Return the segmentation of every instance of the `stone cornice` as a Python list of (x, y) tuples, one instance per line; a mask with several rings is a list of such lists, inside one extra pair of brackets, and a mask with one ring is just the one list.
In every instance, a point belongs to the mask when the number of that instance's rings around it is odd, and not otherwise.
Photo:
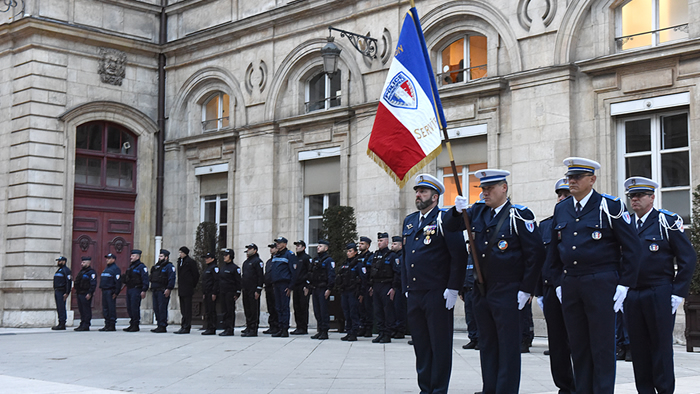
[(322, 111), (314, 111), (301, 115), (280, 120), (277, 123), (280, 128), (297, 128), (312, 124), (316, 125), (324, 123), (328, 123), (345, 120), (348, 120), (353, 117), (355, 113), (353, 109), (346, 107), (339, 108)]
[(227, 139), (233, 139), (238, 138), (239, 133), (238, 130), (229, 129), (213, 132), (209, 132), (192, 136), (185, 137), (177, 140), (166, 141), (165, 144), (167, 145), (174, 144), (178, 144), (186, 147), (190, 145), (194, 145), (208, 142), (217, 141), (223, 141)]
[(446, 100), (455, 97), (461, 97), (477, 95), (484, 95), (494, 93), (498, 93), (506, 89), (507, 85), (506, 81), (501, 77), (495, 77), (491, 78), (486, 78), (466, 83), (459, 83), (441, 87), (438, 89), (441, 100)]
[(511, 74), (504, 77), (508, 82), (511, 90), (515, 90), (533, 87), (534, 86), (543, 85), (551, 83), (556, 83), (574, 80), (577, 69), (572, 65), (567, 65), (544, 67), (532, 70)]
[(666, 58), (700, 54), (700, 39), (692, 39), (676, 43), (649, 48), (622, 52), (596, 58), (579, 61), (574, 63), (583, 73), (592, 74), (603, 72), (635, 64), (658, 60)]

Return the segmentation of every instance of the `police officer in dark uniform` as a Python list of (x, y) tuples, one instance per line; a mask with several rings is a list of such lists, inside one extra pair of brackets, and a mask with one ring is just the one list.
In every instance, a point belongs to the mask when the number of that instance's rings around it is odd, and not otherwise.
[(220, 279), (220, 289), (224, 312), (224, 331), (218, 335), (222, 336), (233, 336), (235, 324), (235, 308), (236, 302), (240, 296), (241, 292), (241, 270), (233, 261), (235, 253), (232, 249), (223, 249), (223, 256), (225, 265), (221, 270), (219, 277)]
[(122, 287), (121, 280), (121, 271), (115, 262), (117, 257), (114, 254), (110, 253), (105, 256), (107, 265), (101, 274), (99, 287), (102, 292), (102, 313), (105, 320), (105, 326), (98, 331), (116, 331), (116, 323), (117, 319), (116, 308), (116, 299)]
[(393, 332), (393, 326), (395, 322), (394, 306), (393, 301), (395, 291), (393, 287), (394, 279), (395, 261), (397, 257), (388, 247), (389, 243), (389, 235), (385, 232), (379, 232), (377, 241), (378, 249), (373, 255), (370, 278), (371, 286), (370, 292), (374, 300), (375, 321), (377, 322), (377, 327), (380, 332), (378, 337), (372, 340), (373, 343), (390, 343)]
[(151, 332), (158, 333), (163, 333), (167, 332), (167, 324), (168, 306), (171, 292), (175, 285), (176, 275), (176, 271), (174, 266), (169, 260), (170, 252), (165, 249), (161, 249), (159, 255), (159, 261), (151, 268), (150, 279), (153, 296), (153, 305), (157, 323), (157, 327), (151, 330)]
[(124, 283), (127, 289), (127, 311), (130, 318), (129, 326), (122, 330), (128, 332), (135, 332), (139, 331), (140, 317), (140, 308), (141, 300), (144, 298), (149, 287), (149, 277), (147, 268), (140, 260), (142, 251), (137, 249), (133, 249), (130, 256), (131, 262), (124, 275)]
[[(547, 335), (549, 351), (551, 372), (554, 383), (558, 387), (561, 394), (568, 394), (576, 392), (575, 388), (568, 336), (562, 312), (562, 306), (556, 294), (554, 283), (554, 273), (552, 272), (551, 261), (546, 260), (542, 267), (541, 288), (541, 296), (538, 301), (544, 313), (547, 330)], [(545, 248), (549, 249), (552, 244), (552, 216), (540, 221), (540, 227)], [(568, 180), (564, 178), (557, 181), (555, 185), (555, 191), (557, 195), (557, 204), (570, 196)]]
[(319, 339), (323, 340), (328, 339), (328, 332), (330, 325), (330, 317), (328, 309), (328, 299), (335, 284), (335, 263), (328, 253), (329, 246), (329, 242), (325, 240), (319, 240), (317, 248), (318, 256), (313, 259), (310, 266), (307, 281), (307, 288), (312, 291), (312, 298), (314, 314), (317, 322), (317, 333), (310, 338), (315, 339)]
[(472, 256), (469, 253), (467, 264), (465, 279), (462, 290), (460, 293), (460, 298), (464, 301), (465, 321), (467, 328), (468, 337), (470, 341), (461, 347), (464, 349), (470, 349), (479, 350), (478, 341), (479, 336), (478, 333), (478, 328), (473, 311), (473, 295), (475, 278), (474, 277), (474, 265)]
[(256, 244), (252, 243), (246, 246), (246, 252), (247, 258), (242, 265), (242, 290), (244, 311), (246, 318), (246, 328), (242, 331), (241, 336), (248, 337), (252, 337), (257, 336), (260, 308), (260, 298), (263, 288), (264, 280), (263, 263), (258, 254), (258, 248)]
[(295, 266), (298, 264), (296, 255), (287, 249), (288, 240), (284, 237), (279, 237), (274, 240), (277, 248), (275, 255), (272, 259), (272, 280), (274, 288), (275, 300), (279, 322), (279, 331), (271, 336), (276, 337), (289, 337), (290, 309), (291, 284), (295, 282), (296, 278)]
[(81, 257), (81, 269), (75, 278), (75, 286), (78, 299), (78, 305), (80, 316), (80, 325), (73, 330), (77, 331), (89, 331), (92, 315), (91, 302), (96, 286), (96, 272), (91, 266), (91, 257), (87, 256)]
[(178, 295), (182, 317), (181, 322), (181, 328), (174, 334), (188, 334), (191, 328), (192, 314), (192, 298), (195, 288), (199, 282), (200, 273), (199, 272), (199, 264), (192, 259), (189, 255), (189, 248), (182, 246), (179, 250), (179, 258), (177, 262)]
[(277, 251), (277, 246), (275, 242), (268, 245), (271, 256), (265, 264), (264, 280), (264, 284), (266, 300), (266, 304), (269, 316), (268, 317), (268, 322), (269, 328), (262, 333), (276, 335), (279, 331), (279, 318), (275, 302), (275, 296), (273, 280), (272, 278), (273, 264), (272, 260)]
[(341, 293), (341, 304), (345, 321), (345, 327), (346, 335), (340, 339), (343, 341), (357, 341), (357, 333), (360, 327), (359, 308), (359, 287), (361, 283), (359, 263), (357, 257), (357, 246), (354, 242), (346, 245), (346, 251), (347, 259), (340, 268), (336, 276), (336, 287)]
[(480, 181), (483, 198), (468, 209), (468, 200), (460, 195), (455, 198), (455, 207), (446, 215), (445, 228), (451, 230), (465, 230), (464, 221), (460, 212), (466, 209), (470, 219), (474, 242), (472, 252), (478, 256), (485, 283), (485, 295), (478, 291), (473, 292), (473, 308), (479, 331), (479, 341), (483, 388), (483, 393), (518, 393), (521, 371), (520, 345), (521, 341), (521, 329), (518, 324), (520, 311), (528, 304), (540, 276), (545, 254), (542, 238), (533, 213), (526, 207), (512, 204), (508, 198), (508, 185), (506, 179), (510, 172), (497, 169), (478, 170), (475, 175)]
[(360, 265), (362, 282), (360, 290), (360, 310), (361, 328), (357, 334), (358, 336), (373, 337), (374, 321), (373, 298), (368, 291), (371, 286), (369, 279), (371, 272), (372, 253), (369, 249), (372, 241), (369, 237), (361, 236), (358, 245), (358, 261)]
[(552, 245), (548, 250), (548, 260), (552, 265), (555, 290), (561, 302), (572, 354), (576, 393), (613, 393), (615, 377), (615, 312), (621, 310), (629, 287), (635, 287), (639, 270), (639, 258), (640, 242), (625, 206), (617, 197), (600, 194), (593, 189), (596, 178), (593, 172), (601, 167), (597, 162), (583, 158), (574, 157), (564, 159), (571, 196), (556, 205), (552, 223)]
[(403, 221), (402, 230), (404, 245), (403, 251), (402, 288), (407, 294), (407, 321), (413, 340), (419, 386), (422, 393), (447, 393), (452, 366), (452, 354), (454, 317), (453, 310), (464, 277), (467, 257), (463, 234), (458, 231), (448, 231), (443, 224), (444, 217), (448, 215), (437, 207), (440, 194), (444, 193), (444, 185), (436, 178), (427, 174), (420, 174), (415, 177), (416, 205), (418, 211), (408, 215)]
[(53, 285), (58, 317), (58, 324), (52, 327), (52, 330), (65, 330), (67, 317), (66, 308), (66, 300), (71, 291), (72, 286), (71, 271), (66, 264), (68, 258), (61, 256), (56, 259), (58, 267), (53, 279)]
[(395, 309), (395, 322), (393, 326), (393, 333), (392, 338), (401, 339), (405, 338), (406, 328), (406, 299), (401, 287), (401, 276), (400, 276), (403, 257), (402, 250), (403, 240), (403, 236), (393, 236), (390, 248), (392, 252), (396, 255), (394, 266), (394, 280), (392, 284), (395, 292), (393, 301)]
[(312, 258), (305, 252), (306, 248), (306, 244), (304, 240), (300, 240), (293, 243), (296, 249), (297, 263), (295, 278), (296, 278), (293, 288), (292, 297), (296, 327), (294, 331), (290, 332), (291, 335), (306, 335), (308, 332), (309, 303), (310, 297), (308, 291), (303, 291), (306, 283), (305, 279), (308, 272), (309, 266)]
[(630, 288), (624, 304), (624, 312), (627, 318), (636, 388), (639, 393), (674, 393), (675, 383), (673, 361), (672, 337), (676, 310), (689, 291), (689, 285), (696, 265), (697, 255), (691, 243), (684, 233), (682, 218), (677, 214), (664, 210), (658, 210), (653, 207), (658, 183), (650, 179), (642, 177), (631, 177), (624, 182), (627, 194), (631, 201), (630, 206), (635, 213), (634, 219), (641, 242), (641, 264), (636, 286)]
[(205, 330), (200, 335), (216, 335), (217, 316), (216, 303), (220, 291), (219, 274), (219, 268), (214, 254), (210, 252), (201, 257), (205, 259), (206, 266), (201, 276), (204, 307), (204, 312), (206, 316), (205, 326)]

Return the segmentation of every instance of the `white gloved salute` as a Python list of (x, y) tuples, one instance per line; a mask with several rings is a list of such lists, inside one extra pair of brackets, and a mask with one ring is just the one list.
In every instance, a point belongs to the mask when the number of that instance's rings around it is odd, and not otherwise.
[(468, 199), (458, 194), (455, 198), (455, 209), (460, 213), (467, 209), (469, 204), (468, 203)]
[(455, 305), (456, 301), (458, 297), (458, 290), (448, 289), (446, 289), (443, 294), (443, 297), (446, 301), (446, 307), (448, 310), (452, 309)]
[(625, 299), (628, 291), (629, 287), (620, 285), (617, 285), (616, 291), (614, 296), (613, 299), (615, 302), (613, 308), (615, 312), (622, 311), (624, 312), (623, 305)]
[(521, 310), (525, 307), (530, 298), (530, 294), (522, 291), (518, 291), (517, 299), (518, 303), (518, 309)]
[(680, 304), (683, 302), (684, 298), (676, 295), (672, 295), (671, 298), (672, 314), (675, 314)]
[(562, 290), (561, 286), (557, 286), (555, 290), (556, 294), (557, 297), (560, 302), (561, 305), (562, 301)]

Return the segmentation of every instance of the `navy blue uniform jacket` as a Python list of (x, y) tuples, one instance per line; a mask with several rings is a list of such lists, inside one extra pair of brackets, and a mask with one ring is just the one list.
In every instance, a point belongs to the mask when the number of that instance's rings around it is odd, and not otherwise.
[(116, 291), (116, 294), (119, 294), (122, 286), (121, 281), (121, 271), (115, 262), (108, 265), (101, 274), (99, 288), (101, 289), (112, 290)]
[(72, 283), (71, 278), (71, 271), (66, 265), (62, 265), (64, 266), (59, 267), (55, 274), (53, 280), (53, 286), (55, 290), (64, 290), (66, 294), (71, 292)]

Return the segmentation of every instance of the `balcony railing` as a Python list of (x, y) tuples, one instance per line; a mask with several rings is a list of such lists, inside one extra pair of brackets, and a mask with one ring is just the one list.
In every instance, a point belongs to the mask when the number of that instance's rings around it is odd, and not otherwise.
[(341, 97), (342, 96), (338, 95), (333, 97), (329, 97), (321, 100), (305, 102), (305, 111), (306, 113), (314, 111), (327, 109), (340, 106), (341, 104)]
[[(482, 78), (486, 76), (487, 68), (487, 64), (482, 64), (484, 65), (475, 66), (467, 68), (455, 69), (442, 73), (436, 74), (437, 81), (440, 86), (463, 82), (464, 82), (464, 77), (466, 71), (470, 77), (466, 81), (471, 81), (476, 80)], [(478, 77), (473, 76), (476, 74)]]
[(201, 122), (202, 124), (202, 130), (205, 132), (215, 131), (225, 127), (228, 127), (229, 123), (229, 117), (221, 117), (223, 118), (209, 119)]
[[(625, 36), (617, 37), (615, 39), (617, 46), (618, 50), (623, 50), (623, 47), (627, 42), (632, 41), (636, 38), (648, 35), (655, 35), (660, 33), (666, 31), (682, 32), (688, 34), (689, 30), (688, 23), (678, 25), (655, 30), (644, 32), (634, 34)], [(651, 45), (653, 45), (654, 39)]]

